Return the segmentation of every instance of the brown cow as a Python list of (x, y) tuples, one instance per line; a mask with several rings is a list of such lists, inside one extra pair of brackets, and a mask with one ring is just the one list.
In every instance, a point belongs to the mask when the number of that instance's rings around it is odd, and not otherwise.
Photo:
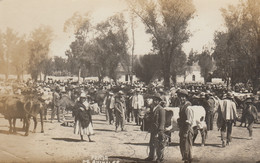
[(30, 118), (33, 117), (34, 123), (34, 128), (33, 132), (35, 132), (37, 124), (37, 116), (40, 112), (41, 120), (42, 127), (41, 132), (45, 132), (43, 130), (43, 121), (42, 117), (43, 113), (43, 110), (41, 106), (41, 102), (37, 99), (36, 98), (31, 96), (30, 98), (16, 95), (17, 96), (9, 96), (5, 98), (4, 107), (4, 108), (0, 110), (0, 112), (5, 116), (3, 117), (9, 121), (10, 128), (9, 131), (11, 133), (16, 133), (16, 127), (15, 129), (16, 120), (17, 118), (22, 119), (24, 120), (25, 132), (25, 136), (29, 136)]

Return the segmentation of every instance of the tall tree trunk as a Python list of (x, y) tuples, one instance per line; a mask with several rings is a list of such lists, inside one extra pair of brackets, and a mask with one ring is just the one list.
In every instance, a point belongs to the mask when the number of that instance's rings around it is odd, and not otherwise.
[(133, 43), (132, 48), (132, 57), (131, 61), (132, 61), (131, 71), (131, 75), (130, 80), (131, 84), (133, 84), (133, 70), (134, 56), (135, 41), (134, 32), (134, 18), (132, 17), (131, 27), (132, 35), (132, 39)]
[(80, 66), (79, 68), (78, 75), (78, 85), (80, 82), (81, 70)]
[(164, 82), (164, 86), (165, 88), (169, 88), (170, 86), (170, 65), (166, 60), (166, 63), (162, 66), (164, 67), (163, 72)]
[(44, 74), (44, 83), (46, 81), (47, 75), (48, 74)]
[(173, 72), (171, 74), (172, 78), (171, 76), (174, 86), (175, 85), (177, 81), (177, 77), (176, 72), (174, 69)]

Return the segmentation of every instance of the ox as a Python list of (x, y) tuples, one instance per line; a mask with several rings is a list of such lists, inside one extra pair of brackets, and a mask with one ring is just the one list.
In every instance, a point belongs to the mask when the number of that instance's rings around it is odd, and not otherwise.
[(40, 114), (41, 122), (41, 127), (42, 125), (41, 131), (43, 134), (43, 117), (42, 119), (43, 111), (41, 101), (34, 97), (26, 98), (22, 96), (6, 96), (2, 102), (3, 106), (0, 111), (9, 122), (10, 127), (9, 132), (12, 133), (10, 132), (16, 133), (16, 127), (15, 129), (16, 120), (17, 118), (22, 119), (24, 120), (25, 136), (29, 136), (30, 118), (33, 117), (34, 123), (34, 128), (33, 132), (37, 131), (36, 130), (37, 122), (37, 115)]
[[(194, 143), (198, 133), (199, 130), (201, 132), (202, 142), (202, 146), (204, 146), (207, 135), (207, 130), (205, 120), (205, 114), (206, 116), (205, 109), (201, 106), (188, 106), (193, 110), (194, 116), (194, 117), (192, 126), (194, 130), (194, 134), (193, 141)], [(167, 134), (175, 131), (179, 131), (179, 126), (178, 128), (177, 120), (179, 117), (179, 107), (164, 107), (164, 108), (166, 111), (166, 132)], [(149, 131), (149, 129), (151, 122), (149, 116), (149, 111), (146, 110), (146, 112), (144, 116), (143, 117), (141, 128), (142, 131)], [(152, 99), (148, 98), (145, 102), (149, 105), (148, 106), (152, 103)]]

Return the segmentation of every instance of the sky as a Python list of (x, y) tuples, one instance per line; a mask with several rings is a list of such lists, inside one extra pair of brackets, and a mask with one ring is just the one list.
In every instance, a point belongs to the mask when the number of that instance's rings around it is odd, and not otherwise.
[[(8, 26), (21, 35), (25, 34), (28, 35), (35, 29), (42, 25), (46, 25), (51, 27), (54, 34), (53, 41), (50, 47), (50, 56), (58, 56), (65, 57), (65, 52), (69, 47), (70, 43), (74, 40), (73, 33), (63, 32), (64, 22), (71, 17), (76, 12), (83, 14), (90, 11), (94, 24), (103, 21), (110, 16), (122, 11), (126, 12), (127, 8), (125, 0), (0, 0), (0, 31), (4, 32)], [(192, 36), (188, 42), (183, 44), (183, 49), (186, 54), (188, 54), (192, 48), (195, 51), (201, 52), (204, 45), (210, 47), (214, 46), (213, 39), (215, 30), (224, 30), (224, 21), (221, 14), (220, 9), (224, 7), (225, 8), (230, 4), (237, 4), (240, 0), (193, 0), (196, 9), (195, 18), (190, 21), (188, 29), (192, 32)], [(152, 45), (150, 41), (150, 35), (145, 34), (144, 26), (141, 22), (137, 20), (135, 30), (135, 38), (136, 42), (135, 47), (135, 53), (136, 55), (151, 53)], [(131, 35), (129, 35), (130, 41), (131, 39)]]

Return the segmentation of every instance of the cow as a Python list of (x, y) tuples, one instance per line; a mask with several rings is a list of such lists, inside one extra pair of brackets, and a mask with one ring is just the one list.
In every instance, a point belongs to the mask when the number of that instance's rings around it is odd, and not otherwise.
[[(193, 111), (194, 115), (194, 119), (193, 122), (192, 127), (194, 130), (194, 134), (193, 141), (194, 143), (198, 133), (199, 130), (201, 132), (202, 140), (202, 146), (204, 146), (207, 135), (207, 130), (205, 120), (205, 114), (206, 116), (205, 110), (202, 106), (198, 106), (194, 105), (196, 106), (189, 106)], [(179, 126), (178, 128), (177, 120), (179, 117), (179, 112), (180, 108), (178, 107), (164, 107), (164, 108), (166, 111), (166, 126), (165, 124), (166, 129), (166, 133), (170, 133), (175, 131), (179, 131)], [(144, 116), (141, 127), (142, 132), (143, 131), (149, 131), (149, 124), (151, 124), (149, 116), (149, 112), (148, 109)], [(146, 99), (147, 106), (148, 106), (152, 103), (152, 99), (151, 98), (147, 98), (149, 99)]]
[(3, 104), (3, 109), (0, 109), (0, 113), (4, 115), (4, 118), (8, 120), (9, 122), (10, 127), (9, 129), (9, 133), (16, 133), (16, 126), (15, 128), (16, 123), (16, 119), (24, 119), (25, 136), (29, 136), (30, 118), (33, 117), (34, 123), (34, 128), (33, 132), (37, 131), (36, 130), (37, 124), (37, 116), (40, 112), (41, 120), (41, 126), (42, 126), (41, 130), (42, 134), (44, 132), (43, 127), (43, 118), (42, 120), (43, 111), (41, 103), (35, 96), (27, 97), (25, 97), (21, 95), (14, 95), (5, 97), (2, 102)]
[[(36, 97), (38, 96), (31, 98), (26, 100), (24, 107), (24, 111), (27, 113), (28, 119), (27, 119), (30, 126), (30, 118), (32, 117), (34, 122), (34, 126), (33, 133), (37, 132), (36, 131), (37, 125), (37, 115), (40, 114), (41, 128), (41, 133), (44, 133), (43, 124), (43, 117), (45, 113), (45, 110), (46, 106), (44, 102), (45, 101), (40, 98), (42, 97)], [(27, 126), (25, 126), (25, 129), (27, 129)]]

